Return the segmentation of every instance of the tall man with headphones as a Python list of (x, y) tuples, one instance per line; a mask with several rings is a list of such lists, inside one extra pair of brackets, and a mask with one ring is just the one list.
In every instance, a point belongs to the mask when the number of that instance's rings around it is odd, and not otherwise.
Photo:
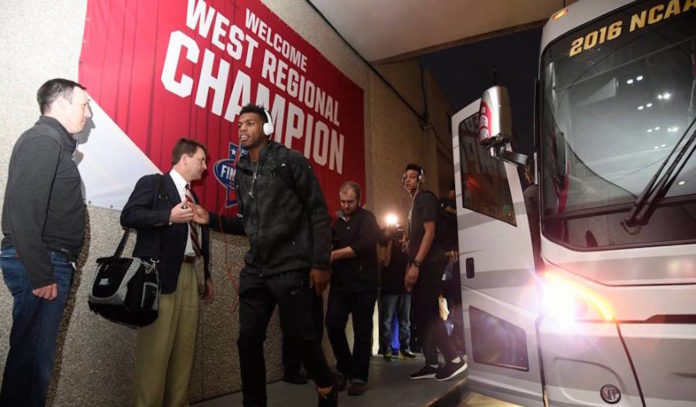
[[(448, 380), (466, 370), (467, 364), (456, 351), (446, 331), (444, 321), (440, 318), (438, 298), (441, 292), (441, 283), (444, 270), (447, 261), (445, 253), (435, 240), (437, 219), (440, 208), (438, 199), (432, 192), (424, 190), (423, 186), (425, 179), (423, 168), (416, 164), (407, 164), (402, 179), (402, 184), (413, 200), (409, 214), (407, 252), (409, 260), (405, 276), (405, 286), (408, 291), (412, 291), (412, 309), (417, 330), (425, 358), (425, 366), (409, 376), (413, 380), (433, 378), (439, 381)], [(445, 364), (440, 368), (437, 351), (438, 347), (444, 356)]]
[(292, 348), (300, 351), (300, 358), (309, 375), (315, 382), (319, 398), (319, 406), (337, 406), (337, 391), (332, 385), (332, 377), (312, 320), (313, 303), (316, 295), (320, 295), (328, 285), (331, 231), (328, 211), (319, 183), (308, 160), (300, 153), (270, 140), (274, 130), (269, 112), (261, 106), (248, 104), (241, 109), (238, 119), (239, 142), (249, 153), (238, 160), (234, 181), (238, 203), (238, 217), (225, 217), (197, 208), (194, 219), (201, 224), (209, 223), (213, 230), (248, 236), (250, 248), (245, 257), (245, 265), (240, 273), (239, 306), (240, 330), (238, 341), (244, 406), (265, 406), (267, 402), (265, 364), (263, 349), (267, 326), (276, 304), (278, 304), (282, 334)]

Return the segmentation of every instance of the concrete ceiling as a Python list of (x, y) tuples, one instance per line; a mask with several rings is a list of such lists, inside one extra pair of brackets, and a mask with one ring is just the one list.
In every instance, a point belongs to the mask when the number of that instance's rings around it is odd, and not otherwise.
[(488, 33), (512, 31), (519, 27), (546, 20), (556, 11), (563, 7), (563, 0), (309, 0), (335, 28), (367, 61), (374, 62), (416, 55), (437, 49), (460, 44), (477, 37), (485, 37)]

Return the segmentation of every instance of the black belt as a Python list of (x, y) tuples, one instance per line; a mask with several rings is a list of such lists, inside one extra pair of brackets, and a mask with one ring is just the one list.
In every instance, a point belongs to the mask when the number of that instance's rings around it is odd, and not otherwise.
[(183, 258), (183, 262), (186, 263), (195, 263), (195, 262), (197, 258), (195, 255), (185, 255)]

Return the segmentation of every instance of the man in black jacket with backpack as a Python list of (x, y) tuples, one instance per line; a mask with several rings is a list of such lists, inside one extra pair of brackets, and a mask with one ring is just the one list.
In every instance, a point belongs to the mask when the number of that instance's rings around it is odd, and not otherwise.
[(282, 333), (290, 348), (299, 351), (302, 364), (316, 384), (320, 406), (337, 406), (337, 394), (330, 371), (317, 336), (311, 314), (316, 295), (321, 295), (328, 283), (331, 233), (327, 207), (318, 181), (308, 161), (301, 153), (269, 140), (274, 131), (269, 111), (260, 106), (246, 104), (238, 115), (239, 143), (249, 153), (240, 157), (236, 170), (234, 183), (237, 196), (239, 216), (235, 217), (218, 216), (201, 209), (196, 211), (196, 221), (204, 223), (210, 222), (211, 229), (248, 236), (250, 247), (245, 257), (245, 265), (240, 273), (239, 306), (240, 330), (238, 341), (244, 406), (265, 406), (267, 402), (265, 364), (263, 349), (267, 326), (276, 304), (278, 305)]

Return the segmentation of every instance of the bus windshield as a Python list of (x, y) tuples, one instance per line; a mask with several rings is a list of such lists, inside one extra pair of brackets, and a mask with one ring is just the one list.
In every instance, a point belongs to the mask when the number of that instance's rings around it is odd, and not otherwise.
[[(616, 214), (611, 227), (619, 227), (621, 219), (668, 158), (671, 151), (683, 147), (696, 128), (696, 6), (665, 17), (664, 10), (659, 21), (650, 10), (662, 1), (649, 1), (621, 9), (565, 35), (545, 49), (542, 55), (541, 72), (542, 87), (539, 126), (542, 162), (542, 217), (553, 220), (545, 225), (547, 233), (570, 244), (568, 219), (589, 218), (611, 213)], [(695, 214), (690, 210), (696, 190), (696, 158), (692, 157), (693, 147), (684, 155), (675, 181), (667, 191), (664, 202), (687, 201), (691, 198), (691, 204), (681, 208), (684, 215), (693, 223)], [(580, 246), (601, 246), (594, 237), (574, 242)], [(634, 238), (625, 238), (620, 244), (637, 243)], [(663, 239), (673, 239), (662, 234)], [(601, 222), (610, 223), (605, 217)]]

